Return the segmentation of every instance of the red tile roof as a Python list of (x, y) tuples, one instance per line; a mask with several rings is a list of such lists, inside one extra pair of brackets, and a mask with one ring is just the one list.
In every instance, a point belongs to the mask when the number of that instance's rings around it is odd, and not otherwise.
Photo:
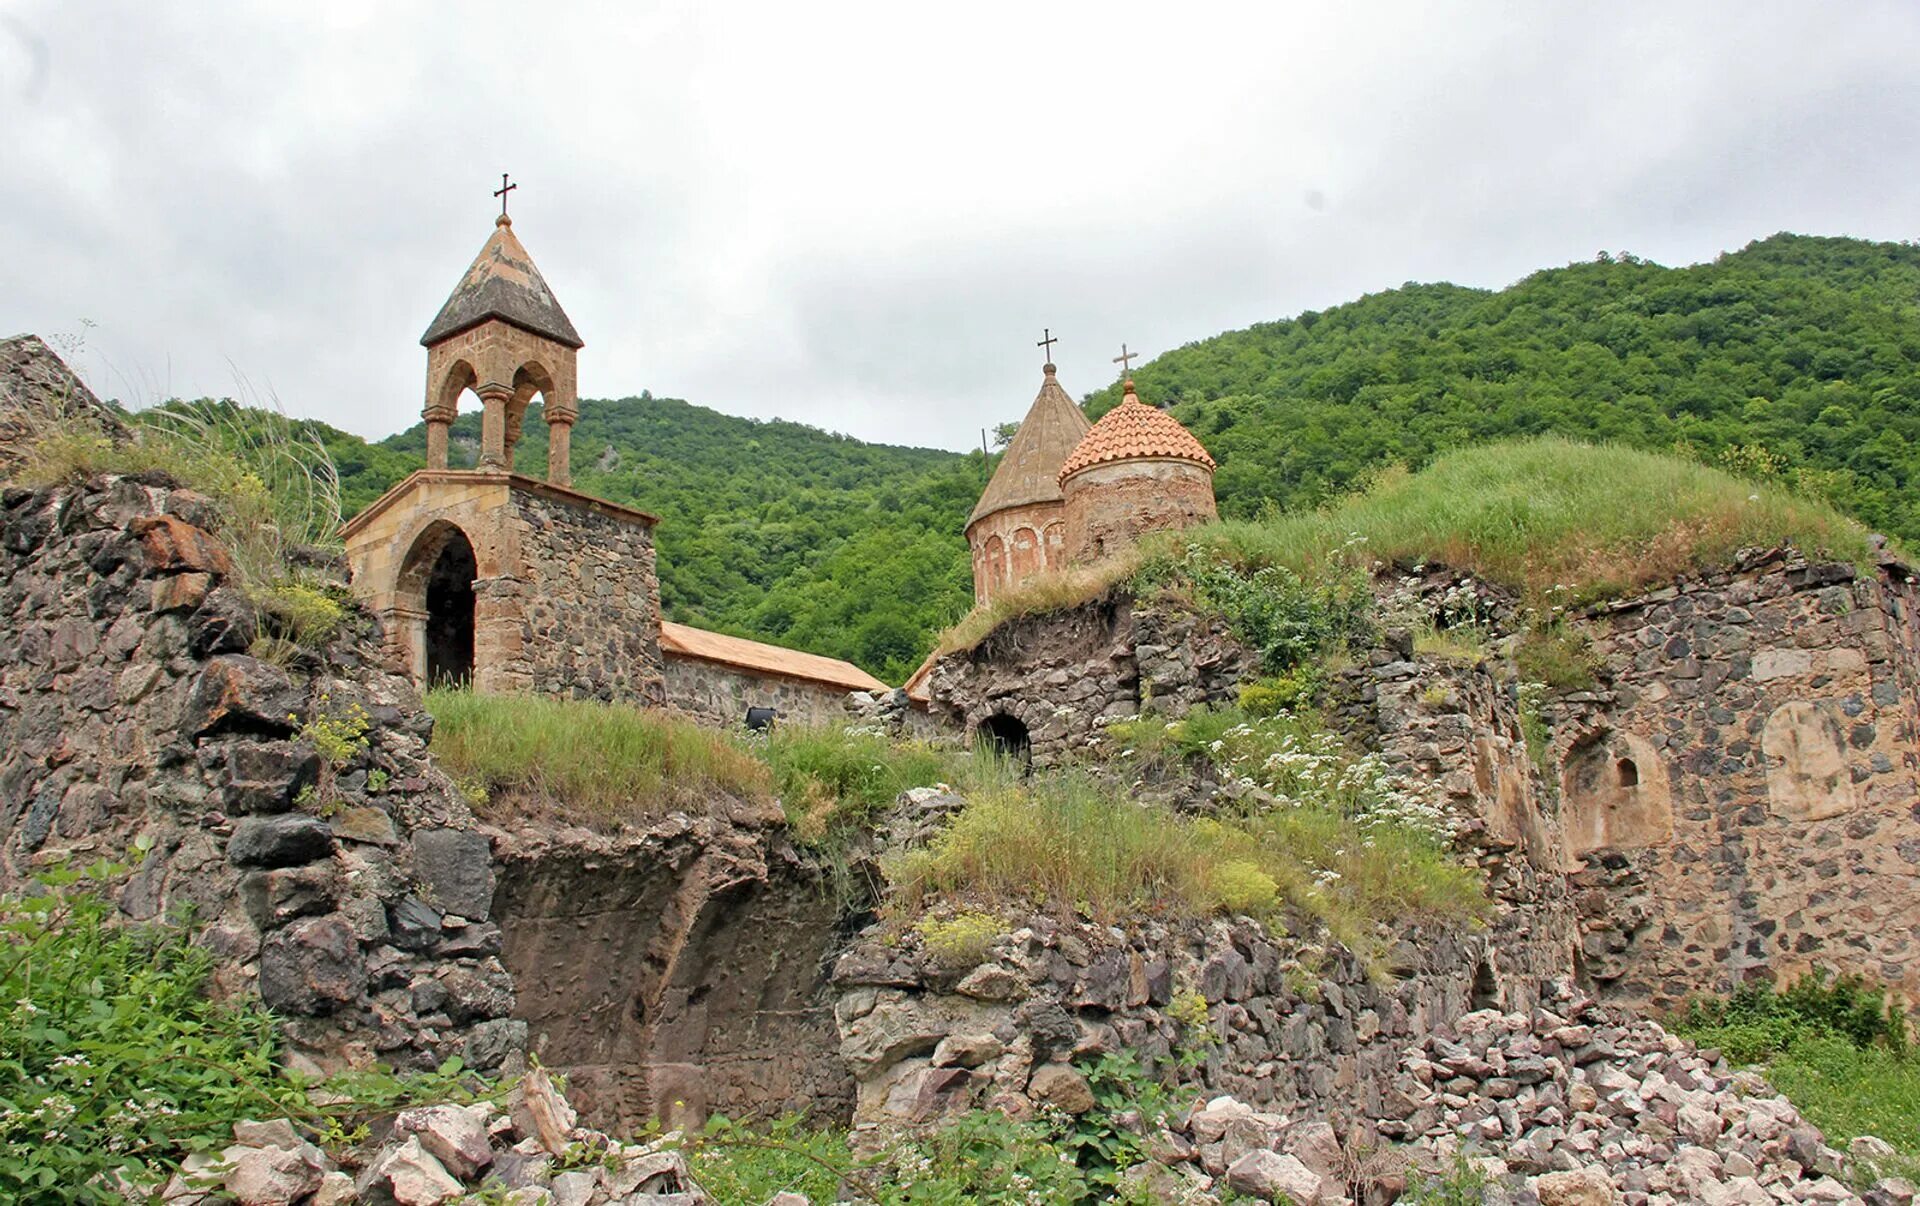
[(891, 690), (884, 683), (848, 662), (664, 621), (661, 625), (660, 644), (664, 654), (694, 658), (765, 673), (820, 683), (850, 691), (861, 690), (879, 692)]
[(1168, 413), (1139, 401), (1132, 380), (1126, 381), (1123, 401), (1094, 424), (1063, 464), (1058, 475), (1062, 482), (1074, 473), (1101, 463), (1148, 458), (1189, 460), (1212, 470), (1216, 463), (1197, 438)]

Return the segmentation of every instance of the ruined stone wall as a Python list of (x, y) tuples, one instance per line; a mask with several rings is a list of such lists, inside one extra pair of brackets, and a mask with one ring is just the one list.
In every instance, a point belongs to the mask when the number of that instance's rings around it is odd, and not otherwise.
[(1097, 740), (1109, 720), (1137, 715), (1145, 707), (1178, 716), (1197, 703), (1231, 701), (1241, 680), (1256, 673), (1256, 659), (1230, 636), (1223, 621), (1182, 611), (1143, 606), (1126, 594), (1115, 593), (1069, 609), (1007, 621), (972, 650), (942, 657), (927, 680), (932, 716), (972, 738), (983, 722), (997, 716), (1011, 716), (1028, 730), (1034, 764), (1049, 765)]
[(767, 674), (697, 658), (672, 655), (665, 658), (665, 706), (705, 724), (723, 728), (740, 728), (750, 707), (776, 707), (782, 723), (819, 727), (846, 718), (847, 691), (821, 683)]
[(1211, 470), (1190, 460), (1162, 460), (1131, 460), (1095, 465), (1072, 474), (1063, 484), (1065, 503), (1065, 539), (1068, 558), (1076, 562), (1093, 562), (1130, 546), (1145, 532), (1184, 528), (1217, 518)]
[(586, 699), (621, 700), (654, 706), (663, 703), (663, 659), (659, 647), (659, 592), (651, 527), (544, 490), (516, 489), (511, 497), (525, 573), (519, 578), (498, 580), (490, 588), (515, 596), (523, 619), (524, 638), (516, 660), (531, 690)]
[(1553, 739), (1572, 882), (1582, 913), (1581, 968), (1605, 997), (1625, 1003), (1669, 1008), (1693, 992), (1724, 992), (1756, 974), (1790, 976), (1819, 965), (1884, 980), (1920, 1000), (1920, 759), (1916, 745), (1915, 587), (1900, 575), (1860, 576), (1851, 565), (1812, 564), (1771, 552), (1738, 566), (1601, 610), (1583, 621), (1602, 666), (1603, 688), (1570, 696), (1556, 710)]
[(1204, 1062), (1180, 1073), (1183, 1079), (1245, 1102), (1300, 1116), (1371, 1123), (1376, 1136), (1418, 1136), (1439, 1116), (1403, 1068), (1402, 1051), (1475, 1008), (1528, 1010), (1539, 1000), (1543, 980), (1528, 975), (1493, 978), (1487, 934), (1444, 929), (1403, 933), (1386, 957), (1391, 976), (1379, 977), (1343, 949), (1278, 938), (1256, 922), (1138, 923), (1113, 928), (1037, 916), (998, 942), (977, 966), (945, 966), (910, 934), (903, 942), (862, 941), (837, 962), (839, 1047), (857, 1081), (856, 1142), (869, 1142), (889, 1131), (926, 1124), (971, 1106), (986, 1104), (1023, 1118), (1042, 1105), (1084, 1109), (1086, 1084), (1072, 1063), (1127, 1049), (1161, 1070), (1181, 1050), (1204, 1051)]
[[(213, 952), (218, 993), (253, 994), (281, 1015), (294, 1062), (322, 1068), (379, 1061), (428, 1066), (456, 1053), (478, 1069), (497, 1068), (524, 1044), (525, 1024), (511, 1019), (514, 987), (498, 957), (501, 930), (490, 921), (493, 880), (488, 849), (463, 800), (425, 756), (431, 726), (404, 678), (386, 671), (366, 624), (322, 653), (300, 653), (285, 667), (249, 656), (260, 620), (235, 581), (227, 553), (205, 528), (213, 521), (208, 501), (158, 478), (100, 478), (82, 488), (0, 491), (0, 891), (21, 888), (38, 869), (57, 862), (121, 861), (133, 869), (111, 887), (123, 915), (156, 920), (189, 905), (206, 925), (199, 939)], [(366, 745), (336, 766), (323, 763), (308, 726), (359, 712), (371, 725)]]

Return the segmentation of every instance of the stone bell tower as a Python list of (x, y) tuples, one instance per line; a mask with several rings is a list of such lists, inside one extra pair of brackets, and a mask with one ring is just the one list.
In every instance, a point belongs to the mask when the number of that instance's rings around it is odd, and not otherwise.
[[(420, 340), (427, 350), (426, 466), (395, 485), (342, 527), (353, 587), (380, 619), (390, 655), (424, 687), (465, 686), (481, 692), (532, 692), (660, 705), (664, 695), (653, 515), (582, 493), (570, 485), (570, 434), (578, 413), (576, 363), (583, 342), (513, 230), (503, 204), (493, 232)], [(461, 400), (469, 389), (482, 401), (482, 453), (474, 469), (450, 469), (447, 438)], [(515, 449), (526, 410), (536, 393), (543, 397), (550, 442), (544, 479), (515, 471)]]
[(570, 484), (570, 434), (578, 414), (576, 361), (582, 340), (516, 235), (503, 208), (495, 229), (420, 340), (429, 352), (426, 392), (427, 469), (446, 470), (448, 433), (463, 391), (471, 389), (483, 404), (481, 468), (514, 472), (514, 453), (525, 411), (535, 393), (544, 397), (543, 416), (550, 428), (546, 481), (563, 487)]

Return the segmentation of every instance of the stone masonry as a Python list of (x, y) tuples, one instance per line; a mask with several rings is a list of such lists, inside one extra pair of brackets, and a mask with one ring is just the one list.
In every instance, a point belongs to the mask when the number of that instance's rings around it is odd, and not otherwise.
[[(0, 492), (0, 656), (0, 890), (18, 889), (43, 866), (108, 859), (133, 867), (114, 887), (122, 914), (146, 921), (190, 904), (204, 925), (200, 940), (213, 952), (218, 993), (253, 994), (282, 1016), (293, 1062), (329, 1068), (373, 1062), (427, 1067), (457, 1053), (475, 1068), (497, 1069), (525, 1045), (511, 980), (499, 958), (501, 931), (490, 919), (494, 882), (488, 846), (461, 797), (425, 754), (432, 724), (362, 630), (282, 667), (248, 654), (262, 621), (235, 581), (226, 551), (207, 529), (215, 520), (207, 500), (159, 478), (99, 478), (84, 487)], [(370, 723), (365, 743), (336, 764), (322, 759), (311, 726), (357, 716)]]
[(494, 471), (418, 471), (343, 528), (357, 592), (382, 621), (390, 648), (419, 682), (427, 678), (428, 578), (451, 542), (465, 542), (472, 562), (472, 684), (481, 692), (536, 691), (581, 698), (660, 704), (663, 698), (653, 517), (534, 479)]
[(1750, 555), (1736, 567), (1601, 609), (1583, 620), (1602, 668), (1602, 689), (1568, 696), (1555, 715), (1552, 760), (1559, 768), (1568, 865), (1582, 914), (1582, 970), (1608, 1000), (1670, 1008), (1692, 992), (1724, 992), (1753, 976), (1791, 977), (1816, 966), (1865, 975), (1920, 999), (1920, 751), (1916, 743), (1916, 588), (1901, 566), (1865, 576), (1848, 564), (1818, 564), (1777, 551)]

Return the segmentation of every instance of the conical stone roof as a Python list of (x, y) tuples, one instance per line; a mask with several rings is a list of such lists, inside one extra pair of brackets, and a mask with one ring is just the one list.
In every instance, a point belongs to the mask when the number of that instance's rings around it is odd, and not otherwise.
[(584, 344), (520, 241), (513, 233), (510, 219), (503, 215), (496, 220), (496, 228), (421, 339), (423, 345), (430, 346), (489, 319), (498, 319), (577, 350)]
[(1094, 424), (1062, 464), (1058, 474), (1061, 481), (1076, 472), (1099, 464), (1132, 459), (1177, 459), (1195, 462), (1212, 471), (1216, 463), (1196, 437), (1170, 414), (1141, 402), (1131, 379), (1125, 381), (1123, 401)]
[(1091, 428), (1088, 419), (1058, 383), (1054, 364), (1045, 364), (1041, 389), (969, 518), (968, 526), (991, 514), (1010, 507), (1063, 500), (1058, 480), (1060, 466)]

